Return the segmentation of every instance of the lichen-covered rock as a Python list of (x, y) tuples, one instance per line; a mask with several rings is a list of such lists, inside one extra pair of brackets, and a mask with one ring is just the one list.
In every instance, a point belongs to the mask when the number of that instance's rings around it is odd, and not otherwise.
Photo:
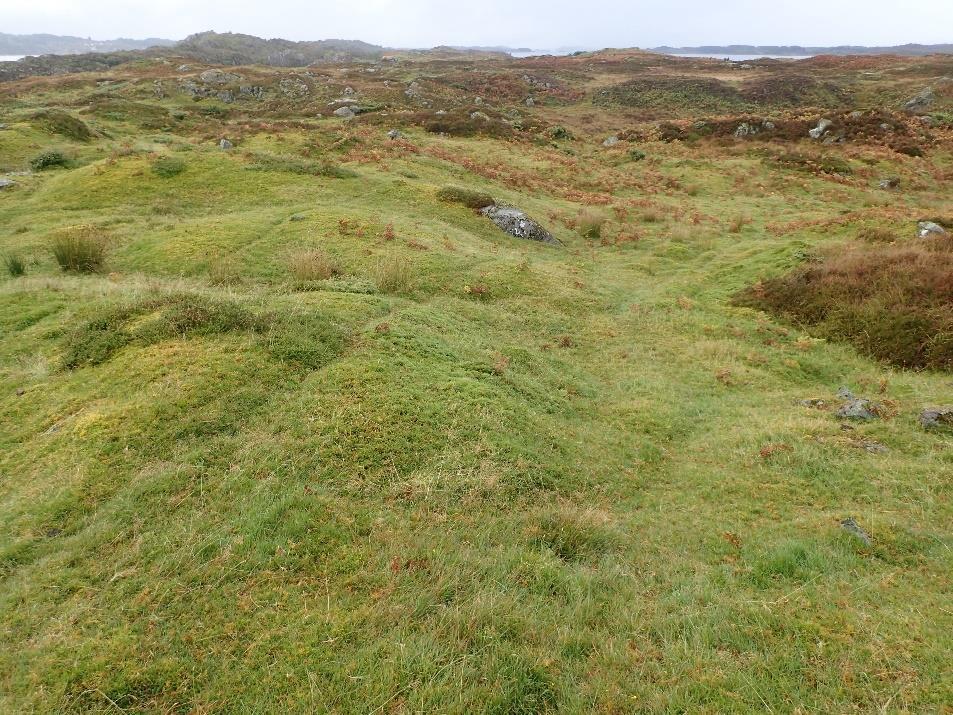
[(556, 238), (529, 217), (521, 210), (514, 207), (497, 205), (491, 205), (482, 209), (481, 213), (488, 218), (500, 229), (514, 237), (556, 245), (563, 245)]
[(605, 147), (610, 147), (614, 146), (619, 143), (620, 139), (617, 136), (613, 135), (606, 138), (601, 144)]
[(221, 85), (239, 81), (241, 76), (223, 71), (219, 69), (210, 69), (202, 72), (198, 77), (204, 84), (217, 84)]
[(286, 78), (279, 81), (278, 86), (279, 91), (285, 96), (292, 99), (297, 99), (305, 96), (309, 94), (310, 90), (309, 86), (304, 82), (297, 78)]

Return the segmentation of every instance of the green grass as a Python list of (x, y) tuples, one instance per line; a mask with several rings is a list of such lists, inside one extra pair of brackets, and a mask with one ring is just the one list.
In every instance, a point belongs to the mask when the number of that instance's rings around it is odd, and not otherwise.
[[(836, 175), (767, 159), (746, 144), (644, 142), (644, 162), (607, 152), (600, 143), (615, 119), (585, 97), (577, 105), (537, 110), (575, 135), (571, 155), (547, 142), (439, 135), (403, 126), (405, 142), (391, 142), (379, 125), (312, 120), (316, 106), (284, 107), (280, 118), (236, 102), (229, 113), (262, 112), (254, 120), (190, 116), (159, 142), (135, 122), (96, 115), (110, 133), (75, 147), (76, 169), (24, 177), (22, 190), (0, 194), (0, 254), (29, 256), (27, 275), (0, 280), (0, 712), (417, 712), (472, 713), (941, 711), (951, 699), (951, 436), (921, 429), (916, 416), (925, 405), (950, 403), (949, 372), (900, 370), (775, 316), (731, 303), (738, 291), (780, 277), (872, 225), (910, 233), (918, 217), (953, 215), (945, 182), (953, 157), (940, 148), (917, 160), (863, 144), (828, 149), (854, 171)], [(558, 248), (512, 239), (476, 213), (440, 199), (440, 188), (457, 186), (494, 197), (536, 216), (565, 246)], [(103, 272), (61, 271), (49, 243), (89, 225), (110, 247)], [(82, 75), (0, 100), (25, 117), (43, 105), (87, 106), (98, 75)], [(889, 404), (889, 417), (844, 430), (832, 413), (795, 404), (810, 397), (833, 401), (840, 386)], [(11, 121), (10, 142), (16, 163), (51, 147), (52, 137)], [(129, 102), (198, 114), (188, 98), (152, 99), (150, 83), (118, 89)], [(187, 160), (187, 170), (167, 179), (152, 170), (158, 153)], [(905, 191), (886, 195), (876, 187), (879, 175), (903, 177)], [(839, 526), (852, 516), (873, 538), (868, 547)], [(599, 216), (599, 234), (580, 236), (580, 212)], [(814, 156), (807, 140), (776, 155)], [(215, 138), (228, 134), (241, 150), (220, 152)], [(573, 81), (587, 87), (586, 65), (574, 66)], [(875, 455), (862, 447), (865, 439), (889, 448)]]

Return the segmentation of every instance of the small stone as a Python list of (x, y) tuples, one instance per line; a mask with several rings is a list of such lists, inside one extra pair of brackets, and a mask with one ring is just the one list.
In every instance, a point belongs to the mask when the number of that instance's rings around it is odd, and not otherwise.
[(828, 405), (827, 401), (821, 398), (808, 398), (796, 401), (798, 405), (814, 409), (825, 410)]
[(848, 116), (850, 119), (857, 120), (862, 118), (863, 116), (863, 112), (858, 110), (856, 110), (851, 112)]
[(295, 214), (291, 216), (289, 220), (293, 222), (298, 222), (303, 221), (307, 218), (303, 215), (301, 214)]
[(12, 180), (4, 178), (0, 178), (0, 190), (14, 186), (16, 182)]
[(535, 105), (535, 101), (533, 97), (527, 97), (524, 102), (525, 106), (529, 107), (533, 107)]
[(923, 410), (919, 416), (919, 420), (922, 426), (926, 429), (930, 429), (953, 428), (953, 405), (947, 405), (947, 406), (929, 407)]
[(345, 96), (351, 96), (355, 94), (355, 92), (353, 88), (349, 86), (348, 86), (346, 87), (345, 87), (342, 94)]
[(872, 541), (869, 535), (858, 523), (853, 517), (848, 517), (840, 522), (841, 528), (868, 546), (872, 546)]
[(234, 145), (228, 139), (222, 138), (219, 143), (220, 149), (226, 151), (232, 149)]
[(614, 135), (608, 137), (602, 142), (602, 146), (606, 147), (610, 147), (614, 146), (620, 142), (619, 138)]
[(490, 121), (490, 117), (486, 114), (480, 111), (474, 111), (469, 115), (471, 120)]
[(402, 134), (398, 129), (393, 129), (387, 132), (388, 139), (395, 140), (403, 138)]
[(765, 119), (762, 123), (762, 128), (767, 131), (773, 131), (776, 127), (774, 122)]
[(345, 119), (351, 119), (356, 116), (354, 111), (348, 106), (344, 106), (334, 110), (333, 115)]
[(943, 227), (936, 223), (931, 221), (922, 221), (918, 223), (918, 234), (920, 238), (924, 238), (932, 236), (945, 236), (948, 232)]
[(892, 177), (881, 180), (878, 185), (880, 189), (885, 190), (894, 190), (899, 188), (900, 184), (900, 179), (896, 177)]

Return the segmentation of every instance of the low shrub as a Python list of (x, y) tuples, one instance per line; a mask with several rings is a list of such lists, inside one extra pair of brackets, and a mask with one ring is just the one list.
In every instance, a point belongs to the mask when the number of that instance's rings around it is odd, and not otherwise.
[(647, 155), (645, 152), (639, 149), (631, 149), (629, 152), (629, 156), (631, 160), (638, 162), (646, 159)]
[(170, 178), (179, 174), (185, 170), (186, 165), (184, 161), (178, 157), (166, 156), (155, 160), (152, 165), (152, 172), (163, 178)]
[(69, 271), (85, 273), (99, 272), (103, 268), (105, 257), (105, 240), (99, 232), (92, 226), (79, 226), (61, 231), (53, 237), (51, 247), (54, 257), (63, 271)]
[(60, 152), (51, 150), (42, 153), (33, 158), (30, 163), (31, 168), (35, 171), (40, 171), (51, 168), (58, 167), (68, 167), (69, 161), (65, 155)]
[(289, 269), (294, 278), (301, 281), (325, 280), (341, 274), (342, 270), (337, 262), (322, 249), (317, 248), (313, 249), (302, 249), (291, 254), (288, 263)]
[(16, 277), (24, 275), (26, 271), (25, 262), (22, 257), (16, 254), (9, 254), (4, 257), (4, 263), (8, 272), (12, 277)]
[(953, 369), (953, 237), (895, 243), (855, 244), (832, 252), (817, 262), (800, 267), (785, 275), (758, 283), (734, 298), (737, 304), (764, 310), (807, 327), (821, 337), (848, 342), (865, 354), (900, 367), (918, 369)]
[(478, 210), (494, 204), (495, 202), (492, 196), (487, 193), (453, 186), (446, 186), (437, 191), (437, 197), (441, 200), (450, 203), (455, 203), (460, 204), (472, 209)]

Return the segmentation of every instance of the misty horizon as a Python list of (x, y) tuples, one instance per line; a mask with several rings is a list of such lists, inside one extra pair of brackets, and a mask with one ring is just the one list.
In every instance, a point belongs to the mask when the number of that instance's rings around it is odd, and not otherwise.
[(578, 4), (565, 2), (545, 3), (534, 0), (515, 6), (491, 0), (478, 6), (457, 6), (451, 13), (437, 0), (373, 0), (343, 7), (336, 3), (307, 3), (302, 0), (276, 0), (268, 5), (237, 1), (225, 15), (220, 9), (178, 0), (169, 0), (159, 5), (141, 0), (92, 0), (79, 6), (70, 0), (40, 0), (0, 10), (0, 25), (5, 33), (69, 35), (100, 41), (122, 38), (160, 38), (179, 40), (201, 31), (229, 32), (297, 41), (347, 37), (391, 48), (419, 48), (439, 46), (497, 46), (539, 48), (676, 47), (748, 44), (770, 46), (891, 46), (907, 44), (940, 44), (952, 41), (947, 32), (953, 25), (953, 5), (939, 0), (913, 0), (901, 9), (886, 0), (845, 0), (834, 7), (772, 6), (769, 13), (757, 0), (730, 0), (717, 6), (693, 0), (676, 5), (655, 0), (627, 4), (616, 0), (593, 0), (581, 11)]

